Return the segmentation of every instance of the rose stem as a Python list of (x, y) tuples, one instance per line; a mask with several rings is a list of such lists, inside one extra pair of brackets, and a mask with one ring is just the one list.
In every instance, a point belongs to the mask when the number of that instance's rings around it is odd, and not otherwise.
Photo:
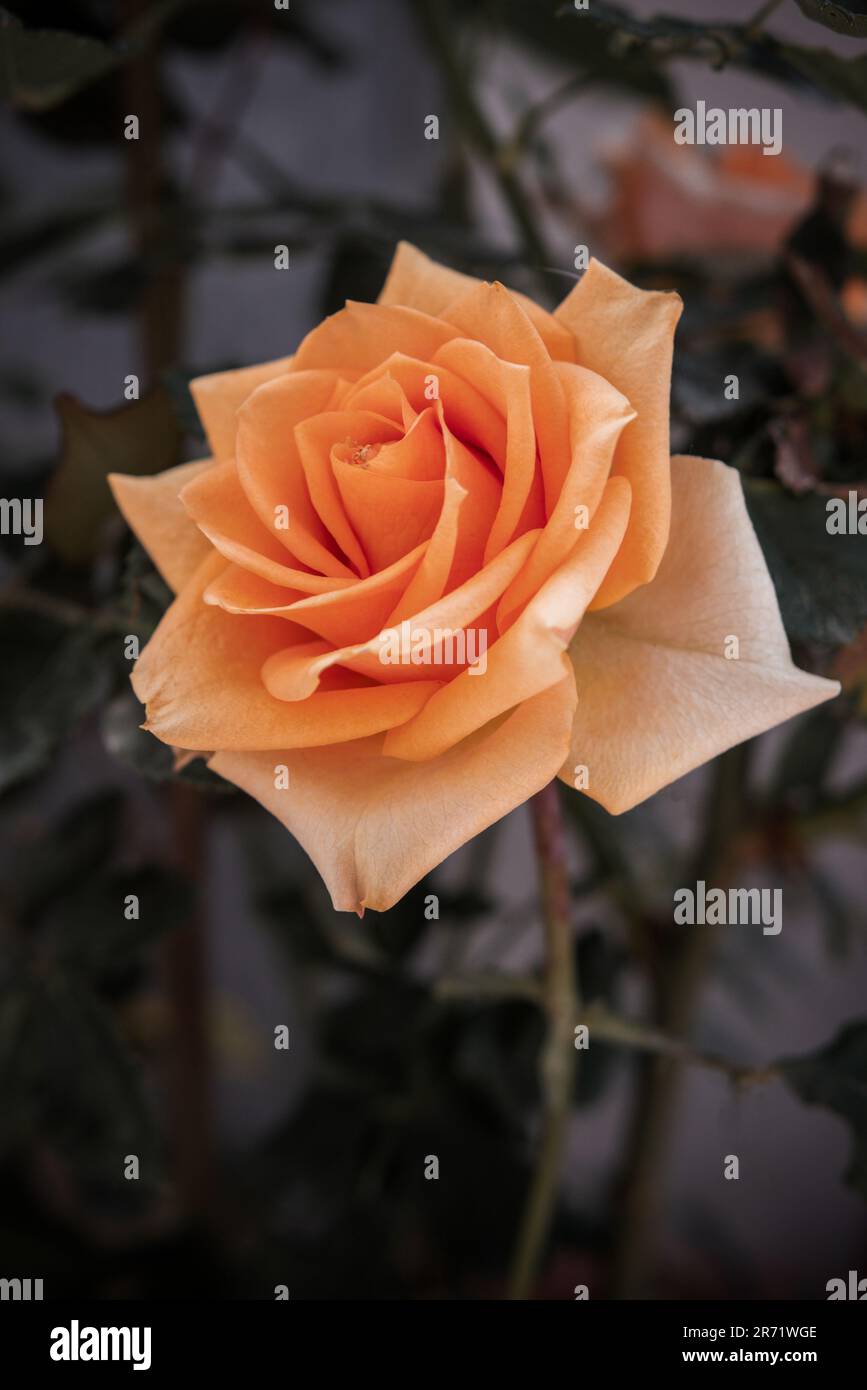
[(575, 1070), (574, 1028), (579, 1002), (571, 932), (571, 911), (565, 835), (556, 781), (552, 782), (532, 798), (530, 806), (534, 827), (546, 947), (544, 1002), (546, 1035), (538, 1064), (543, 1097), (542, 1130), (538, 1156), (522, 1219), (509, 1281), (509, 1299), (524, 1300), (531, 1296), (556, 1202), (569, 1125)]
[[(630, 1129), (627, 1158), (617, 1200), (618, 1217), (613, 1246), (609, 1296), (623, 1300), (642, 1296), (659, 1212), (659, 1201), (664, 1184), (659, 1171), (665, 1159), (671, 1125), (674, 1120), (683, 1065), (679, 1058), (646, 1058), (639, 1067), (634, 1084), (636, 1103)], [(688, 877), (701, 878), (718, 885), (732, 870), (732, 845), (743, 822), (743, 803), (750, 744), (742, 744), (722, 755), (714, 765), (706, 808), (705, 823)], [(666, 968), (656, 970), (656, 1024), (667, 1036), (686, 1040), (718, 938), (718, 930), (704, 925), (678, 941), (677, 952)]]

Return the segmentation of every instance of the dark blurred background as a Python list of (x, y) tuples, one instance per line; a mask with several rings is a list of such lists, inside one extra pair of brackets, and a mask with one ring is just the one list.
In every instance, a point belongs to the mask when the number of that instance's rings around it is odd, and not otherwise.
[[(150, 633), (171, 597), (112, 509), (106, 472), (155, 472), (205, 450), (186, 384), (192, 375), (284, 355), (344, 298), (375, 298), (399, 237), (458, 268), (520, 287), (552, 306), (569, 290), (579, 244), (643, 285), (679, 289), (685, 300), (673, 381), (673, 445), (738, 466), (799, 664), (843, 680), (841, 699), (719, 760), (619, 820), (564, 790), (574, 891), (575, 952), (585, 999), (653, 1030), (581, 1055), (563, 1184), (534, 1296), (693, 1298), (824, 1298), (827, 1280), (867, 1266), (867, 941), (864, 896), (867, 800), (867, 539), (826, 534), (827, 498), (867, 495), (867, 204), (857, 157), (867, 130), (867, 5), (668, 1), (664, 20), (650, 2), (576, 8), (553, 0), (291, 0), (31, 2), (0, 13), (3, 54), (0, 407), (3, 497), (45, 497), (45, 543), (4, 535), (0, 563), (0, 931), (0, 1276), (44, 1278), (46, 1297), (261, 1298), (466, 1299), (502, 1298), (537, 1149), (542, 1018), (531, 989), (543, 950), (529, 820), (523, 808), (465, 847), (386, 915), (338, 916), (299, 846), (258, 807), (140, 732), (123, 639)], [(781, 935), (733, 926), (717, 937), (672, 924), (672, 893), (697, 878), (783, 888)], [(783, 109), (783, 155), (674, 146), (672, 112), (697, 101)], [(657, 1058), (659, 1036), (689, 1038), (695, 1054), (684, 1066)], [(286, 244), (291, 269), (274, 271), (274, 246)], [(126, 115), (139, 115), (140, 139), (124, 140)], [(141, 399), (124, 399), (127, 375), (140, 377)], [(737, 1182), (723, 1177), (726, 1155), (740, 1158)], [(721, 382), (734, 372), (740, 396), (727, 401)], [(424, 139), (427, 116), (439, 116), (439, 140)]]

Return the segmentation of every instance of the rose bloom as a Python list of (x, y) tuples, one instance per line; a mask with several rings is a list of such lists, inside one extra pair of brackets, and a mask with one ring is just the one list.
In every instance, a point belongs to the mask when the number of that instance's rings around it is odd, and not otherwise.
[[(552, 315), (518, 293), (457, 274), (402, 243), (377, 304), (351, 303), (311, 331), (292, 358), (200, 378), (191, 385), (213, 456), (148, 478), (112, 476), (117, 504), (177, 596), (141, 656), (131, 677), (152, 734), (174, 748), (204, 753), (211, 768), (258, 799), (295, 835), (316, 864), (339, 910), (388, 909), (430, 868), (558, 776), (614, 813), (624, 812), (708, 758), (836, 694), (839, 687), (793, 666), (771, 580), (746, 511), (738, 474), (719, 462), (668, 455), (671, 346), (682, 303), (677, 295), (638, 290), (595, 261)], [(473, 670), (459, 642), (437, 648), (435, 634), (473, 632), (486, 643), (484, 670)], [(414, 646), (395, 651), (394, 631), (411, 631)]]

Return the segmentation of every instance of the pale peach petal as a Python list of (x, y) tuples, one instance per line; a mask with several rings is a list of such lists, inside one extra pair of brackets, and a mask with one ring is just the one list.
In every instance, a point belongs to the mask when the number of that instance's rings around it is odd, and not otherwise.
[(569, 364), (557, 364), (557, 372), (564, 386), (569, 408), (569, 437), (572, 460), (564, 484), (526, 565), (501, 599), (497, 617), (501, 631), (509, 625), (523, 606), (564, 560), (581, 536), (584, 522), (592, 519), (609, 476), (619, 441), (635, 414), (628, 400), (603, 378), (584, 368)]
[(543, 585), (506, 634), (489, 646), (477, 671), (466, 670), (441, 688), (414, 718), (387, 735), (383, 750), (386, 755), (418, 761), (437, 757), (483, 724), (561, 681), (570, 661), (565, 650), (621, 543), (629, 517), (630, 489), (626, 479), (610, 479), (593, 521), (563, 565)]
[[(297, 837), (327, 884), (336, 910), (387, 910), (425, 874), (455, 850), (545, 786), (555, 774), (567, 750), (575, 696), (573, 676), (528, 701), (431, 763), (418, 764), (383, 757), (381, 737), (339, 746), (281, 753), (217, 753), (208, 764), (219, 774), (256, 798)], [(288, 789), (275, 789), (274, 763), (288, 766)]]
[(223, 564), (218, 555), (208, 557), (163, 618), (135, 667), (132, 680), (134, 690), (147, 709), (146, 728), (162, 741), (177, 747), (207, 752), (215, 749), (260, 750), (308, 747), (351, 740), (383, 731), (417, 713), (439, 683), (430, 681), (325, 691), (297, 704), (275, 699), (264, 687), (260, 672), (268, 657), (286, 645), (287, 626), (281, 619), (232, 615), (203, 602), (203, 592)]
[[(738, 472), (719, 463), (696, 458), (672, 458), (673, 505), (669, 545), (654, 581), (602, 613), (588, 613), (569, 648), (578, 687), (578, 704), (569, 757), (560, 775), (573, 786), (576, 766), (588, 768), (587, 793), (614, 814), (626, 811), (675, 779), (732, 746), (836, 695), (838, 683), (808, 675), (793, 665), (772, 582), (746, 509)], [(738, 659), (725, 658), (731, 637), (739, 642)]]
[(201, 376), (190, 381), (189, 387), (213, 454), (219, 460), (231, 459), (235, 453), (236, 412), (256, 388), (274, 378), (284, 376), (291, 368), (293, 360), (291, 356), (258, 365)]
[(445, 342), (457, 335), (456, 331), (438, 318), (407, 308), (349, 301), (344, 309), (327, 318), (307, 335), (296, 353), (293, 364), (295, 370), (335, 369), (344, 374), (351, 370), (359, 377), (382, 363), (396, 352), (424, 359), (429, 357)]
[[(478, 279), (461, 273), (437, 263), (409, 243), (403, 241), (398, 244), (384, 285), (378, 300), (380, 304), (403, 305), (436, 317), (444, 313), (453, 302), (480, 283)], [(509, 290), (529, 318), (545, 344), (551, 358), (574, 362), (574, 343), (568, 330), (530, 298), (515, 290)]]
[(214, 464), (212, 459), (179, 465), (152, 477), (141, 477), (116, 474), (108, 474), (108, 481), (119, 509), (171, 589), (176, 593), (196, 570), (211, 549), (209, 542), (190, 518), (179, 498), (180, 489)]
[[(301, 563), (327, 576), (353, 576), (350, 567), (335, 554), (332, 539), (311, 501), (294, 434), (295, 427), (310, 416), (316, 416), (331, 405), (339, 384), (334, 372), (296, 372), (258, 389), (238, 413), (236, 463), (239, 479), (252, 506), (266, 530), (295, 555)], [(288, 530), (277, 524), (288, 519)]]
[(627, 477), (632, 485), (633, 503), (628, 536), (593, 606), (611, 604), (654, 576), (668, 540), (670, 511), (669, 442), (670, 375), (674, 333), (683, 306), (679, 295), (639, 290), (593, 259), (588, 269), (554, 314), (574, 333), (578, 362), (608, 380), (627, 397), (638, 414), (624, 431), (615, 456), (614, 472)]
[(549, 511), (553, 508), (567, 474), (570, 462), (568, 414), (564, 391), (549, 353), (538, 333), (517, 301), (500, 283), (477, 285), (448, 307), (446, 320), (460, 330), (462, 335), (485, 344), (502, 360), (529, 366), (534, 425), (541, 463), (546, 506)]

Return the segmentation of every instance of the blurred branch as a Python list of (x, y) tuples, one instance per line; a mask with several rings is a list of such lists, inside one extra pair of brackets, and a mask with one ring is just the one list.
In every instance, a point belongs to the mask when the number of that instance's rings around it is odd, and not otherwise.
[(574, 97), (584, 93), (593, 83), (593, 75), (585, 73), (580, 73), (571, 77), (539, 102), (528, 108), (517, 124), (512, 137), (501, 146), (498, 155), (498, 161), (501, 167), (507, 171), (513, 169), (534, 140), (542, 126), (549, 117)]
[(532, 201), (513, 165), (502, 161), (499, 140), (474, 90), (472, 80), (456, 52), (454, 30), (447, 21), (442, 0), (415, 0), (415, 5), (435, 58), (441, 70), (459, 122), (468, 140), (492, 171), (519, 231), (528, 257), (535, 269), (555, 263), (532, 211)]
[(717, 1055), (694, 1049), (682, 1039), (669, 1036), (661, 1031), (615, 1014), (601, 1006), (594, 1005), (583, 1014), (583, 1022), (589, 1027), (591, 1038), (699, 1066), (720, 1072), (737, 1084), (755, 1084), (774, 1079), (778, 1074), (775, 1066), (751, 1067), (731, 1062)]
[(540, 1059), (543, 1111), (541, 1144), (522, 1221), (509, 1280), (509, 1297), (514, 1300), (528, 1299), (532, 1293), (558, 1193), (568, 1131), (575, 1067), (574, 1027), (579, 1001), (572, 942), (569, 878), (566, 860), (566, 843), (557, 783), (553, 782), (533, 797), (530, 804), (533, 817), (546, 941), (546, 964), (544, 1003), (547, 1020), (546, 1037)]
[(756, 13), (746, 24), (747, 35), (751, 38), (757, 38), (767, 21), (782, 4), (784, 0), (765, 0)]
[[(654, 1236), (659, 1195), (662, 1187), (657, 1174), (666, 1150), (670, 1125), (675, 1111), (685, 1053), (655, 1056), (636, 1078), (636, 1102), (622, 1187), (617, 1203), (619, 1217), (612, 1256), (611, 1297), (632, 1298), (640, 1293)], [(703, 833), (687, 877), (719, 884), (729, 868), (733, 840), (743, 822), (743, 796), (750, 746), (747, 742), (724, 753), (714, 764)], [(666, 968), (657, 973), (657, 1010), (660, 1032), (685, 1046), (708, 964), (716, 947), (718, 930), (705, 927), (679, 939)]]

